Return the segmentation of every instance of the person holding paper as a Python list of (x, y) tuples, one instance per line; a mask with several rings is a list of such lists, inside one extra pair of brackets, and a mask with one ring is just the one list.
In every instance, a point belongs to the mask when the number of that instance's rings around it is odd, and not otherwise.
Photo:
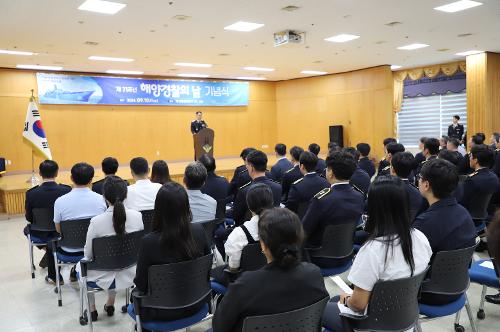
[(390, 280), (409, 277), (423, 272), (427, 267), (432, 254), (431, 248), (425, 235), (411, 226), (408, 195), (402, 180), (391, 176), (382, 176), (377, 178), (370, 187), (368, 205), (368, 219), (365, 227), (371, 235), (356, 256), (347, 279), (355, 286), (352, 295), (344, 293), (338, 298), (333, 298), (326, 306), (323, 317), (323, 326), (333, 331), (342, 331), (351, 330), (347, 319), (340, 317), (339, 312), (345, 312), (356, 315), (363, 315), (366, 311), (374, 285), (380, 280)]

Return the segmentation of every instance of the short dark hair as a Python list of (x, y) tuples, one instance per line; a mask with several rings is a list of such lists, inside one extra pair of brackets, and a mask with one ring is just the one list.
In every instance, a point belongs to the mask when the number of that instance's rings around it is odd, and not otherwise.
[(321, 149), (319, 145), (315, 143), (311, 143), (308, 147), (308, 150), (317, 156), (318, 156), (319, 153)]
[(424, 144), (427, 139), (427, 137), (422, 137), (419, 139), (420, 143)]
[(389, 137), (390, 138), (385, 138), (383, 141), (383, 145), (386, 146), (391, 143), (397, 143), (397, 140), (395, 138)]
[(477, 134), (476, 132), (476, 135), (481, 137), (483, 141), (483, 143), (486, 139), (486, 135), (482, 132), (478, 132)]
[(457, 148), (460, 146), (460, 142), (457, 138), (451, 137), (453, 138), (449, 138), (448, 143), (450, 143)]
[(168, 164), (163, 160), (157, 160), (153, 163), (151, 171), (151, 182), (163, 184), (172, 181), (170, 175)]
[(137, 158), (133, 158), (130, 162), (130, 167), (134, 174), (141, 176), (147, 174), (149, 169), (148, 162), (145, 158), (141, 157), (135, 157)]
[(203, 164), (199, 162), (191, 162), (186, 166), (184, 174), (184, 181), (187, 188), (192, 190), (196, 190), (201, 188), (205, 182), (207, 177), (207, 171)]
[(333, 142), (329, 142), (328, 145), (328, 151), (329, 149), (328, 153), (331, 153), (332, 151), (336, 151), (340, 150), (340, 147), (337, 143)]
[(438, 158), (446, 160), (453, 164), (453, 165), (458, 166), (458, 164), (460, 160), (458, 154), (459, 153), (455, 151), (451, 151), (446, 149), (441, 149), (438, 155)]
[(57, 176), (59, 168), (57, 163), (55, 161), (51, 160), (43, 160), (39, 165), (39, 172), (43, 179), (44, 178), (54, 178)]
[(301, 153), (305, 151), (300, 147), (296, 146), (293, 146), (290, 150), (290, 154), (293, 158), (294, 160), (299, 161)]
[(113, 157), (107, 157), (103, 159), (101, 164), (102, 168), (102, 172), (103, 171), (105, 175), (112, 175), (116, 174), (117, 170), (118, 170), (119, 164), (117, 159)]
[(285, 144), (279, 143), (275, 145), (275, 151), (278, 155), (283, 156), (285, 156), (287, 148)]
[(471, 149), (471, 157), (475, 159), (477, 159), (477, 161), (481, 167), (491, 167), (494, 161), (494, 155), (493, 151), (489, 146), (482, 144), (478, 145), (474, 145)]
[(371, 148), (369, 144), (367, 143), (360, 143), (356, 145), (357, 152), (358, 150), (361, 155), (361, 156), (366, 157), (368, 156), (371, 150)]
[(263, 183), (257, 183), (250, 186), (247, 193), (246, 198), (248, 209), (258, 215), (259, 215), (266, 209), (272, 208), (274, 204), (273, 193), (269, 186)]
[(449, 137), (446, 135), (442, 135), (441, 138), (446, 144), (449, 140)]
[(442, 199), (450, 196), (457, 187), (459, 179), (456, 167), (447, 160), (437, 158), (428, 161), (424, 163), (421, 169), (420, 174), (422, 181), (428, 181), (434, 196), (439, 199)]
[(263, 152), (259, 150), (254, 150), (246, 157), (246, 161), (254, 167), (256, 171), (260, 172), (264, 172), (266, 171), (268, 159), (266, 154)]
[(353, 156), (351, 154), (344, 151), (337, 151), (332, 153), (326, 158), (326, 162), (327, 168), (331, 169), (335, 177), (340, 180), (349, 180), (356, 169), (357, 166)]
[(315, 171), (318, 161), (318, 157), (312, 152), (308, 151), (304, 151), (300, 156), (299, 164), (304, 166), (304, 168), (308, 171), (306, 172), (311, 172)]
[(208, 173), (209, 172), (214, 172), (216, 168), (216, 162), (214, 158), (208, 154), (202, 154), (198, 160), (200, 163), (204, 165)]
[(194, 114), (198, 115), (199, 114), (204, 114), (200, 111), (198, 111)]
[(438, 139), (434, 138), (428, 138), (424, 143), (424, 150), (427, 149), (431, 155), (437, 155), (439, 152), (440, 147), (440, 143)]
[(246, 160), (246, 158), (250, 152), (251, 153), (253, 151), (257, 150), (256, 149), (251, 147), (246, 147), (248, 148), (245, 148), (241, 151), (240, 156), (243, 160)]
[(453, 117), (458, 120), (460, 120), (460, 116), (458, 115), (454, 115)]
[(389, 143), (386, 147), (387, 153), (389, 153), (393, 156), (397, 154), (405, 151), (405, 146), (399, 143), (396, 143), (392, 142), (394, 143)]
[(94, 177), (94, 168), (90, 165), (84, 162), (82, 162), (75, 164), (71, 169), (71, 176), (74, 183), (78, 185), (87, 185), (91, 182), (93, 177)]
[(392, 168), (393, 167), (394, 171), (399, 178), (407, 179), (412, 171), (415, 167), (415, 159), (413, 155), (409, 152), (400, 152), (392, 156), (391, 163)]
[(473, 135), (471, 139), (475, 146), (476, 145), (480, 145), (484, 143), (485, 137), (479, 134), (478, 132), (478, 134)]
[(352, 155), (353, 156), (356, 163), (357, 165), (360, 154), (358, 150), (357, 150), (353, 147), (346, 147), (342, 150)]

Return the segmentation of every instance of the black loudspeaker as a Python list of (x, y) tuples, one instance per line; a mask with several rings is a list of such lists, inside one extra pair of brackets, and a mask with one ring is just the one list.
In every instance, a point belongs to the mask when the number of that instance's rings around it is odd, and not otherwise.
[(4, 158), (0, 158), (0, 175), (4, 173), (5, 173), (6, 169), (5, 168), (5, 160)]
[(329, 132), (330, 142), (333, 142), (337, 144), (341, 147), (343, 148), (344, 147), (343, 134), (343, 126), (341, 125), (336, 125), (332, 126), (329, 126)]

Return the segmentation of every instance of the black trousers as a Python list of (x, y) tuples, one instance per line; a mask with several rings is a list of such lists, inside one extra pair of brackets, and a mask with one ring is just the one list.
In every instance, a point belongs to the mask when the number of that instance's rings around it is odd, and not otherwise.
[(340, 296), (335, 296), (328, 302), (323, 314), (322, 322), (322, 326), (334, 332), (349, 332), (353, 331), (352, 327), (351, 327), (347, 318), (340, 316), (340, 311), (338, 307), (338, 303), (340, 299)]
[[(52, 250), (50, 246), (48, 246), (47, 249), (47, 261), (48, 277), (53, 280), (55, 281), (56, 279), (56, 275), (54, 258)], [(60, 248), (58, 248), (57, 251), (62, 254), (69, 256), (83, 256), (83, 252), (67, 252)], [(60, 272), (60, 268), (58, 272), (59, 274)]]

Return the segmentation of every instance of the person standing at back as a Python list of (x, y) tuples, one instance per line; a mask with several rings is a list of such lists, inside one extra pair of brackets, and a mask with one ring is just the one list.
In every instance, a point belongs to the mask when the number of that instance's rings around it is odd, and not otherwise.
[(314, 154), (315, 154), (318, 159), (318, 162), (316, 168), (316, 172), (321, 175), (322, 174), (324, 174), (326, 168), (326, 164), (325, 160), (319, 157), (319, 153), (321, 149), (319, 145), (315, 143), (313, 143), (309, 145), (308, 150)]
[(207, 154), (203, 154), (199, 159), (199, 162), (206, 168), (207, 172), (207, 176), (206, 180), (204, 184), (201, 188), (201, 192), (210, 196), (218, 202), (225, 199), (227, 197), (229, 188), (229, 183), (225, 177), (219, 176), (215, 174), (216, 167), (216, 163), (215, 159), (211, 156)]
[(366, 143), (360, 143), (358, 144), (357, 144), (356, 148), (360, 155), (358, 162), (358, 166), (363, 170), (369, 175), (370, 179), (375, 175), (375, 166), (372, 160), (369, 159), (369, 156), (371, 149), (370, 145)]
[(158, 191), (162, 184), (152, 182), (148, 177), (150, 171), (147, 160), (142, 157), (135, 157), (130, 162), (131, 173), (135, 183), (129, 186), (128, 191), (127, 198), (124, 203), (127, 208), (138, 211), (143, 211), (152, 210), (154, 206), (154, 202)]
[(454, 115), (452, 119), (452, 123), (448, 128), (448, 135), (446, 135), (450, 138), (455, 138), (459, 140), (460, 141), (462, 141), (464, 134), (464, 127), (463, 125), (459, 123), (460, 117), (459, 115)]
[(301, 147), (295, 146), (290, 149), (290, 154), (291, 160), (293, 167), (286, 171), (283, 176), (281, 184), (282, 186), (282, 201), (284, 202), (287, 200), (289, 191), (292, 184), (297, 180), (303, 177), (299, 167), (300, 157), (301, 153), (304, 151)]
[(106, 178), (107, 177), (116, 174), (118, 170), (119, 164), (117, 159), (112, 157), (107, 157), (103, 159), (101, 164), (102, 170), (105, 176), (105, 178), (95, 182), (92, 185), (92, 191), (102, 195), (102, 190), (103, 184)]
[(217, 204), (216, 200), (207, 194), (202, 193), (201, 189), (205, 183), (207, 176), (207, 171), (201, 162), (192, 162), (186, 167), (183, 180), (186, 187), (189, 200), (189, 203), (192, 216), (192, 222), (198, 222), (209, 221), (215, 219)]
[(281, 183), (282, 178), (284, 173), (288, 170), (294, 166), (286, 157), (286, 151), (287, 149), (285, 144), (279, 143), (275, 147), (275, 151), (277, 159), (276, 164), (271, 167), (270, 175), (272, 179), (276, 181)]

